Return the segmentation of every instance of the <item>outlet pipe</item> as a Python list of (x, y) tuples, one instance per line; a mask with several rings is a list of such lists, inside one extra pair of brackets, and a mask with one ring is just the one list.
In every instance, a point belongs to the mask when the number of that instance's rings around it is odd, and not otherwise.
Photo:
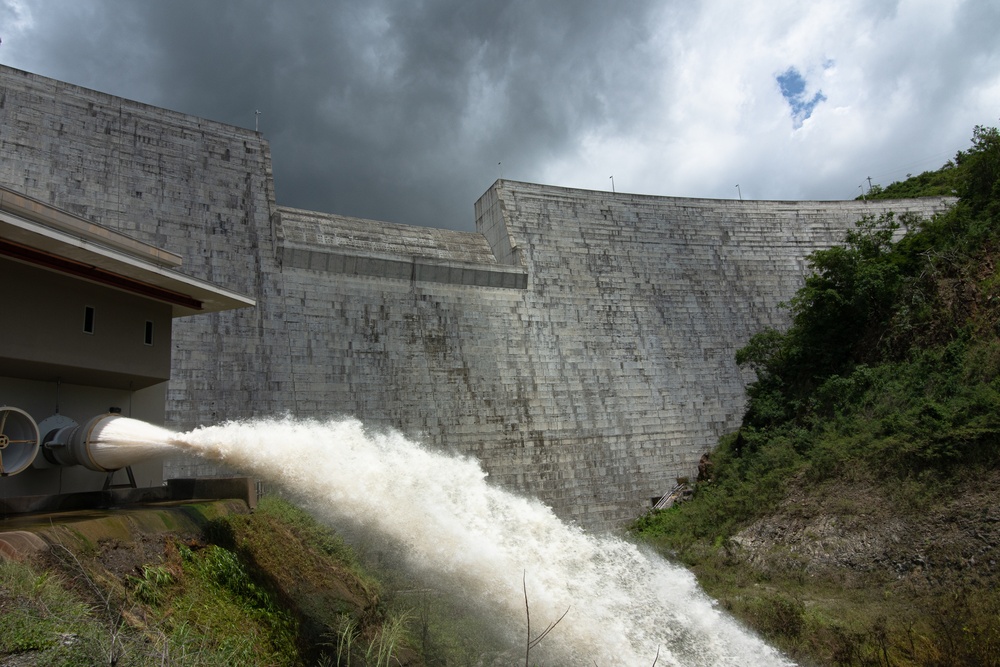
[(0, 476), (7, 476), (16, 474), (29, 467), (36, 456), (39, 448), (39, 430), (37, 425), (28, 413), (18, 408), (9, 406), (0, 406)]
[(168, 442), (172, 434), (166, 430), (138, 420), (127, 418), (116, 412), (110, 412), (92, 418), (84, 424), (64, 426), (48, 435), (43, 447), (44, 456), (50, 463), (67, 466), (80, 465), (91, 470), (101, 472), (112, 472), (130, 465), (177, 452)]

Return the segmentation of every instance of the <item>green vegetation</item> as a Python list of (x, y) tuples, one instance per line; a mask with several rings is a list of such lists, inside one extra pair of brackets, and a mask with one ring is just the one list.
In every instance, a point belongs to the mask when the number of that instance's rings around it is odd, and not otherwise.
[[(959, 196), (967, 201), (976, 197), (970, 190), (979, 190), (980, 195), (990, 196), (990, 190), (995, 182), (996, 168), (996, 156), (990, 152), (990, 144), (997, 142), (996, 129), (978, 126), (974, 129), (973, 144), (969, 150), (958, 152), (955, 157), (936, 171), (928, 171), (884, 187), (878, 184), (872, 184), (868, 192), (856, 199), (888, 199), (939, 196)], [(982, 160), (993, 161), (992, 167), (981, 165)]]
[(639, 519), (632, 530), (692, 567), (708, 591), (742, 619), (795, 657), (825, 665), (1000, 665), (1000, 516), (991, 493), (1000, 477), (1000, 278), (996, 265), (1000, 238), (1000, 135), (995, 128), (976, 127), (970, 149), (940, 171), (885, 188), (884, 196), (939, 194), (944, 186), (961, 195), (955, 207), (931, 220), (865, 217), (846, 237), (844, 245), (811, 255), (812, 275), (787, 306), (792, 319), (788, 331), (762, 331), (737, 353), (737, 361), (755, 370), (742, 429), (722, 439), (691, 501)]
[[(54, 547), (49, 557), (37, 563), (0, 562), (0, 656), (19, 656), (17, 664), (222, 665), (296, 665), (314, 661), (304, 648), (323, 639), (309, 634), (309, 622), (317, 619), (282, 604), (286, 590), (269, 569), (298, 571), (302, 561), (316, 560), (337, 571), (356, 568), (347, 549), (334, 545), (336, 539), (281, 500), (265, 497), (256, 513), (230, 515), (207, 522), (204, 536), (171, 536), (161, 545), (143, 545), (123, 550), (117, 541), (81, 539), (76, 552), (65, 546)], [(362, 594), (343, 603), (340, 593), (319, 583), (314, 594), (345, 605), (378, 604), (368, 592), (369, 583), (353, 578)], [(261, 564), (256, 555), (284, 550), (282, 568), (275, 562)]]
[(156, 538), (123, 532), (111, 515), (103, 523), (116, 539), (67, 529), (70, 541), (31, 563), (0, 560), (0, 663), (23, 665), (296, 665), (354, 666), (476, 664), (490, 643), (489, 630), (460, 610), (451, 609), (429, 589), (416, 587), (387, 571), (375, 575), (336, 534), (287, 501), (271, 496), (263, 498), (254, 513), (222, 513), (193, 505), (184, 508), (202, 528), (200, 534), (175, 533)]
[(926, 171), (916, 176), (910, 176), (904, 181), (892, 183), (884, 187), (878, 184), (872, 184), (866, 193), (857, 197), (858, 200), (867, 199), (895, 199), (936, 196), (951, 197), (958, 196), (958, 187), (963, 170), (962, 163), (954, 160), (950, 160), (937, 171)]
[(89, 606), (62, 586), (60, 580), (45, 572), (36, 572), (33, 568), (17, 563), (0, 560), (0, 656), (30, 653), (43, 657), (36, 663), (56, 666), (106, 663), (110, 642), (105, 639), (109, 634)]

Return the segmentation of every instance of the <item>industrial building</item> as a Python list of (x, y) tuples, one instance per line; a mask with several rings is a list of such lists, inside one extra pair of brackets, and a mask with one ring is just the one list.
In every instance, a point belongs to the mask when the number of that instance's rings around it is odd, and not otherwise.
[(5, 187), (0, 187), (0, 282), (7, 295), (0, 327), (0, 509), (11, 512), (47, 506), (43, 499), (123, 487), (146, 488), (163, 486), (163, 460), (121, 461), (114, 457), (95, 455), (88, 446), (88, 432), (107, 415), (120, 415), (155, 424), (163, 424), (167, 383), (171, 375), (172, 319), (253, 306), (254, 300), (181, 273), (182, 257), (73, 215)]

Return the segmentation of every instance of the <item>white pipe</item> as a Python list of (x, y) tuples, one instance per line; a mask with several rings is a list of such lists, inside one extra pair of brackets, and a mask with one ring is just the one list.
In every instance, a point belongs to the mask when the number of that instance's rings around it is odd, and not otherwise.
[(173, 434), (169, 431), (138, 420), (130, 419), (114, 412), (94, 417), (82, 425), (60, 428), (45, 445), (47, 458), (60, 465), (80, 465), (97, 472), (111, 472), (133, 464), (175, 453), (175, 448), (167, 442)]

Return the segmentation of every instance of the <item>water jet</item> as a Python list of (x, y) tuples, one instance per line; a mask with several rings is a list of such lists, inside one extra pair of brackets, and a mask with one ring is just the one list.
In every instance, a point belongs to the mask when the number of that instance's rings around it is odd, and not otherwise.
[(429, 588), (452, 597), (483, 618), (514, 647), (523, 639), (526, 598), (530, 599), (531, 618), (552, 621), (571, 608), (564, 619), (530, 655), (539, 664), (643, 665), (656, 664), (713, 667), (791, 665), (789, 661), (727, 616), (702, 592), (690, 572), (617, 537), (594, 534), (559, 519), (545, 503), (493, 485), (477, 459), (435, 451), (396, 432), (370, 429), (357, 420), (299, 420), (288, 417), (231, 422), (168, 436), (176, 446), (261, 478), (284, 492), (355, 545), (376, 545), (381, 563), (404, 570)]
[[(42, 447), (45, 460), (52, 464), (69, 466), (80, 465), (97, 472), (113, 472), (140, 462), (168, 455), (177, 451), (167, 443), (167, 436), (170, 432), (138, 420), (123, 417), (120, 413), (111, 411), (92, 418), (82, 425), (73, 424), (65, 426), (46, 435)], [(150, 438), (150, 432), (163, 434), (157, 438)]]

